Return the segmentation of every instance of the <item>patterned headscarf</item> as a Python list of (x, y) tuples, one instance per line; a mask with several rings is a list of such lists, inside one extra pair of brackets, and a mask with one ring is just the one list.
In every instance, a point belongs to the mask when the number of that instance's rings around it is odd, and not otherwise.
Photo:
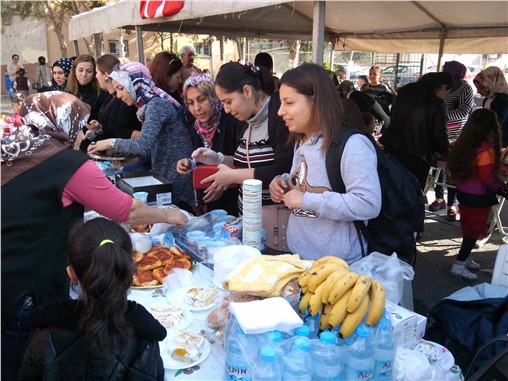
[(90, 114), (90, 106), (71, 94), (58, 91), (51, 91), (42, 93), (33, 94), (27, 97), (20, 109), (19, 114), (24, 124), (18, 128), (16, 132), (2, 139), (1, 150), (1, 159), (2, 167), (1, 176), (3, 185), (11, 180), (61, 151), (73, 146), (78, 133), (86, 123)]
[(59, 58), (53, 65), (53, 66), (57, 66), (62, 68), (64, 72), (66, 78), (68, 78), (72, 69), (73, 64), (74, 60), (71, 58)]
[(485, 107), (490, 109), (490, 104), (494, 98), (496, 93), (502, 93), (508, 95), (508, 84), (504, 75), (500, 68), (493, 66), (491, 66), (482, 71), (474, 78), (473, 82), (481, 84), (485, 88), (487, 93), (486, 98)]
[(63, 85), (58, 85), (54, 79), (53, 78), (51, 79), (52, 85), (50, 90), (59, 91), (64, 91), (66, 87), (68, 78), (72, 69), (73, 64), (74, 60), (71, 58), (60, 58), (53, 64), (53, 68), (55, 66), (62, 68), (63, 71), (65, 76), (66, 80)]
[(129, 62), (116, 65), (108, 76), (119, 83), (128, 90), (138, 109), (137, 114), (138, 120), (144, 122), (146, 104), (154, 97), (158, 96), (165, 100), (175, 108), (183, 123), (186, 124), (185, 112), (181, 104), (164, 91), (155, 85), (147, 67), (139, 62)]
[(211, 148), (214, 135), (219, 125), (220, 121), (221, 112), (223, 105), (216, 95), (213, 81), (207, 75), (201, 74), (190, 76), (187, 80), (186, 80), (183, 87), (183, 92), (185, 101), (186, 103), (186, 95), (188, 87), (196, 87), (200, 93), (204, 95), (209, 99), (213, 112), (212, 118), (206, 122), (200, 122), (196, 119), (194, 126), (198, 134), (201, 138), (205, 147), (207, 148)]

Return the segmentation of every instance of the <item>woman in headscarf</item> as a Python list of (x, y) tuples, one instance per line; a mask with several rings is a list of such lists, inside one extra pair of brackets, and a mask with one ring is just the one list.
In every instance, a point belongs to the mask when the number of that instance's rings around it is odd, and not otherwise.
[[(190, 131), (194, 150), (203, 147), (211, 149), (224, 155), (233, 155), (238, 145), (237, 137), (240, 122), (235, 118), (224, 112), (222, 103), (217, 97), (212, 79), (203, 73), (188, 78), (183, 87), (183, 94), (185, 103), (189, 111), (195, 117), (194, 128)], [(198, 191), (198, 205), (203, 212), (215, 209), (226, 209), (230, 215), (237, 215), (237, 201), (238, 194), (236, 189), (229, 189), (225, 191), (220, 188), (207, 188), (202, 193)], [(190, 157), (178, 161), (177, 170), (180, 175), (189, 175), (195, 165)], [(202, 205), (203, 201), (206, 205)]]
[(73, 58), (60, 58), (53, 64), (52, 69), (52, 85), (49, 90), (52, 91), (64, 91), (67, 85), (67, 81), (71, 71), (73, 63)]
[(68, 286), (66, 274), (69, 232), (74, 223), (82, 220), (85, 206), (111, 219), (132, 224), (143, 224), (161, 222), (184, 225), (188, 219), (177, 210), (160, 209), (152, 208), (116, 188), (91, 160), (83, 153), (72, 149), (78, 132), (88, 120), (90, 107), (71, 94), (60, 92), (47, 92), (29, 95), (19, 113), (25, 125), (19, 127), (16, 133), (1, 142), (1, 181), (2, 189), (1, 240), (2, 360), (2, 380), (16, 380), (23, 355), (24, 345), (32, 327), (30, 319), (34, 307), (68, 298)]
[(495, 112), (498, 118), (499, 123), (501, 127), (502, 137), (502, 147), (508, 147), (508, 85), (503, 73), (498, 67), (493, 66), (487, 68), (481, 72), (474, 78), (473, 82), (477, 89), (479, 94), (484, 97), (483, 107), (491, 110)]
[(172, 199), (174, 204), (190, 209), (194, 199), (192, 183), (190, 176), (179, 176), (176, 169), (177, 160), (190, 157), (192, 150), (192, 144), (183, 106), (161, 89), (156, 86), (151, 77), (147, 67), (138, 62), (129, 62), (115, 67), (109, 76), (112, 80), (116, 91), (117, 97), (128, 105), (134, 105), (138, 108), (137, 115), (142, 124), (141, 135), (136, 139), (106, 139), (89, 146), (89, 153), (97, 153), (111, 149), (120, 153), (146, 157), (150, 156), (153, 173), (163, 176), (173, 184)]

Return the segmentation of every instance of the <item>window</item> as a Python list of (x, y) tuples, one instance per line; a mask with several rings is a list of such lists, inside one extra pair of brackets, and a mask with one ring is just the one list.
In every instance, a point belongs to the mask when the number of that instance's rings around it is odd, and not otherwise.
[(196, 55), (199, 56), (210, 56), (211, 54), (211, 44), (207, 43), (197, 43), (193, 45), (196, 51)]
[[(109, 54), (116, 55), (114, 56), (119, 56), (119, 41), (117, 40), (108, 40), (108, 48)], [(129, 46), (128, 41), (124, 41), (124, 50), (125, 56), (129, 56)]]

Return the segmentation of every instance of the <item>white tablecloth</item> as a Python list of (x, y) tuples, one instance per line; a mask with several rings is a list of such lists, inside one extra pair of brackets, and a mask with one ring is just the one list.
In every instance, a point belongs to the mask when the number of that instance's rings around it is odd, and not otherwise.
[[(184, 371), (165, 368), (165, 380), (197, 380), (201, 381), (224, 380), (225, 372), (225, 352), (223, 344), (216, 342), (212, 347), (210, 355), (200, 364), (189, 369), (185, 369)], [(153, 306), (169, 303), (167, 295), (161, 288), (157, 289), (131, 289), (127, 298), (141, 304), (148, 310)], [(192, 286), (202, 286), (213, 287), (212, 283), (213, 271), (202, 264), (197, 263), (193, 271), (193, 277)], [(198, 333), (203, 329), (213, 332), (207, 325), (207, 316), (213, 308), (202, 311), (192, 311), (193, 320), (188, 329), (191, 331)], [(170, 355), (167, 350), (165, 340), (160, 345), (161, 356), (165, 362)], [(221, 289), (218, 294), (225, 293)], [(221, 300), (223, 295), (219, 295)]]

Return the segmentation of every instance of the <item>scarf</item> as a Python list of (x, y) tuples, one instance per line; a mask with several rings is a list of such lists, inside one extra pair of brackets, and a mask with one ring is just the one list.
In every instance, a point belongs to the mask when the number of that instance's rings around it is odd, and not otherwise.
[(218, 99), (214, 89), (214, 83), (209, 76), (202, 74), (190, 76), (184, 83), (183, 90), (184, 99), (186, 100), (186, 92), (189, 87), (196, 87), (198, 91), (209, 99), (213, 113), (212, 118), (206, 122), (201, 122), (196, 119), (194, 126), (197, 133), (200, 137), (203, 143), (205, 148), (211, 148), (214, 136), (219, 126), (221, 113), (223, 106), (222, 102)]
[(72, 94), (56, 91), (49, 91), (28, 96), (21, 107), (19, 114), (24, 124), (9, 136), (3, 138), (1, 146), (1, 157), (2, 169), (1, 176), (3, 185), (61, 151), (72, 147), (76, 139), (78, 133), (86, 123), (90, 114), (90, 106), (80, 100)]
[(185, 126), (187, 122), (184, 109), (174, 98), (158, 87), (154, 83), (147, 67), (139, 62), (128, 62), (123, 64), (119, 64), (114, 67), (109, 77), (119, 83), (128, 90), (138, 109), (137, 116), (139, 121), (143, 122), (145, 118), (145, 111), (147, 103), (153, 98), (157, 96), (163, 99), (173, 106), (177, 112)]
[(494, 98), (496, 93), (502, 93), (508, 95), (508, 84), (506, 80), (502, 71), (498, 67), (492, 66), (482, 71), (474, 78), (473, 82), (479, 83), (484, 86), (487, 92), (485, 106), (485, 108), (490, 108), (490, 105)]

